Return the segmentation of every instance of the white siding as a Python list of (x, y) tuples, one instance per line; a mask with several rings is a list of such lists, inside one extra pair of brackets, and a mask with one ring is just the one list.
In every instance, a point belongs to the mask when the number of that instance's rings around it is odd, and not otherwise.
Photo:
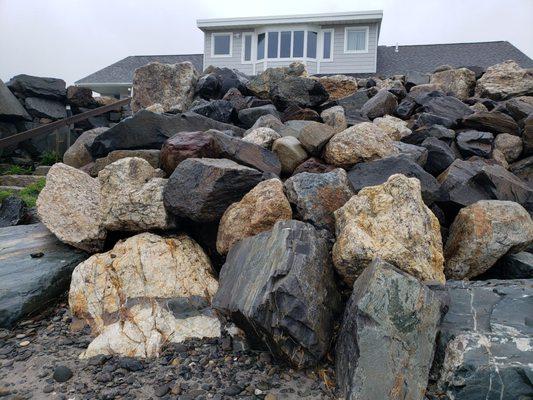
[(218, 67), (225, 67), (237, 69), (242, 72), (249, 75), (253, 74), (252, 64), (242, 64), (242, 34), (245, 32), (250, 32), (250, 30), (217, 30), (216, 33), (223, 32), (233, 32), (232, 49), (232, 57), (211, 57), (211, 32), (204, 32), (204, 69), (211, 65)]

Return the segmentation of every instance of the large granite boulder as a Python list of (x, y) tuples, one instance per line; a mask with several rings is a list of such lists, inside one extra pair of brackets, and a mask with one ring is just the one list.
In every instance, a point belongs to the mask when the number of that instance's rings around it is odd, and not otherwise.
[(232, 247), (222, 268), (219, 279), (219, 289), (213, 301), (213, 306), (230, 317), (239, 326), (244, 329), (254, 345), (263, 342), (275, 356), (288, 361), (296, 367), (305, 367), (317, 364), (326, 354), (333, 337), (333, 326), (339, 307), (340, 300), (334, 281), (333, 270), (330, 262), (327, 242), (311, 225), (298, 221), (278, 221), (271, 230), (240, 241)]
[(23, 119), (30, 120), (31, 118), (24, 108), (13, 94), (7, 87), (1, 79), (0, 81), (0, 120), (18, 120)]
[(194, 96), (196, 82), (198, 78), (198, 74), (191, 62), (185, 62), (174, 64), (165, 64), (157, 62), (152, 62), (144, 66), (138, 68), (134, 71), (133, 78), (131, 108), (134, 113), (142, 109), (155, 104), (160, 104), (165, 112), (183, 112), (187, 110)]
[(77, 266), (73, 272), (69, 295), (69, 304), (73, 316), (86, 322), (96, 336), (80, 357), (87, 358), (102, 354), (147, 358), (157, 357), (163, 344), (180, 342), (189, 338), (216, 337), (220, 335), (220, 321), (210, 313), (210, 302), (218, 287), (217, 282), (211, 274), (211, 265), (209, 259), (198, 244), (186, 235), (165, 238), (149, 233), (143, 233), (119, 242), (108, 252), (94, 255)]
[(335, 229), (335, 221), (333, 213), (347, 202), (353, 196), (354, 191), (345, 171), (339, 168), (330, 172), (320, 173), (311, 173), (305, 172), (294, 175), (285, 181), (284, 186), (289, 202), (295, 206), (298, 219), (310, 223), (319, 229), (327, 229), (333, 233)]
[(173, 219), (167, 214), (163, 202), (163, 190), (166, 184), (167, 180), (160, 177), (160, 173), (142, 158), (130, 157), (121, 159), (107, 166), (98, 174), (101, 190), (101, 201), (100, 205), (104, 228), (110, 231), (141, 231), (159, 229), (167, 229), (173, 226)]
[(100, 185), (98, 180), (79, 170), (61, 163), (55, 163), (46, 176), (46, 183), (37, 200), (37, 212), (44, 225), (62, 241), (80, 249), (90, 252), (96, 252), (102, 250), (106, 236), (106, 232), (102, 224)]
[(422, 201), (420, 183), (417, 179), (395, 173), (384, 184), (364, 188), (335, 213), (337, 240), (333, 247), (333, 261), (336, 269), (345, 282), (351, 286), (364, 269), (377, 257), (396, 266), (406, 272), (425, 282), (437, 281), (444, 282), (442, 244), (439, 222), (433, 213)]
[(393, 400), (420, 400), (424, 398), (434, 351), (434, 343), (441, 314), (441, 303), (433, 292), (413, 277), (378, 259), (367, 268), (355, 282), (351, 296), (346, 307), (336, 346), (336, 375), (338, 388), (344, 399), (355, 400), (386, 399)]
[(48, 98), (54, 100), (64, 100), (66, 95), (66, 83), (62, 79), (43, 77), (39, 77), (22, 74), (14, 77), (7, 83), (9, 89), (20, 97), (33, 97)]
[(393, 114), (398, 105), (396, 97), (392, 93), (385, 89), (381, 89), (378, 93), (369, 99), (361, 108), (361, 113), (371, 119), (377, 118), (386, 115)]
[(228, 159), (194, 158), (188, 158), (179, 164), (170, 177), (165, 187), (163, 197), (166, 208), (172, 213), (180, 217), (187, 218), (197, 222), (215, 222), (219, 220), (229, 206), (235, 202), (240, 201), (243, 196), (264, 179), (263, 173), (254, 169), (240, 165)]
[(293, 104), (303, 108), (309, 108), (317, 106), (328, 100), (329, 95), (322, 85), (317, 80), (303, 77), (288, 76), (272, 88), (270, 92), (270, 97), (277, 108), (283, 110)]
[(494, 150), (498, 150), (504, 155), (505, 159), (509, 164), (517, 160), (520, 156), (522, 152), (523, 148), (522, 141), (520, 137), (507, 133), (501, 133), (496, 136), (493, 144)]
[(448, 310), (440, 325), (433, 369), (437, 387), (433, 394), (439, 397), (452, 398), (456, 400), (515, 399), (528, 399), (532, 394), (531, 375), (531, 354), (533, 330), (529, 322), (531, 313), (532, 280), (515, 280), (501, 281), (495, 280), (473, 282), (457, 281), (448, 281), (445, 287), (433, 287), (434, 291), (441, 296), (448, 299)]
[(254, 95), (262, 99), (269, 99), (272, 88), (288, 76), (306, 76), (307, 74), (305, 67), (302, 63), (294, 62), (287, 67), (268, 68), (259, 74), (253, 77), (246, 85), (247, 89)]
[(80, 168), (94, 161), (88, 149), (92, 144), (95, 138), (110, 128), (104, 127), (100, 127), (98, 128), (91, 129), (82, 133), (63, 155), (63, 162), (67, 165), (77, 168)]
[(248, 133), (243, 137), (243, 141), (244, 141), (258, 145), (267, 149), (271, 149), (273, 142), (282, 136), (274, 130), (270, 128), (266, 127), (258, 127), (260, 128), (251, 129), (249, 133)]
[(508, 115), (498, 111), (479, 111), (475, 113), (467, 116), (462, 121), (462, 125), (475, 130), (492, 132), (497, 134), (502, 133), (518, 134), (519, 129), (518, 125), (513, 118)]
[(102, 170), (107, 166), (119, 160), (130, 157), (135, 157), (143, 159), (147, 161), (152, 167), (156, 169), (160, 167), (160, 150), (141, 149), (139, 150), (116, 150), (111, 152), (105, 157), (96, 159), (90, 166), (89, 173), (92, 176), (98, 176), (98, 173)]
[(0, 258), (1, 262), (0, 275), (0, 327), (8, 328), (21, 319), (32, 316), (44, 310), (54, 301), (64, 294), (68, 288), (71, 274), (75, 266), (87, 257), (84, 252), (74, 249), (60, 242), (44, 225), (39, 223), (14, 227), (0, 228)]
[(281, 164), (281, 171), (286, 174), (290, 174), (303, 162), (309, 157), (306, 151), (298, 139), (292, 136), (286, 136), (275, 140), (272, 146), (272, 150), (277, 156)]
[(362, 122), (334, 135), (325, 147), (324, 156), (325, 161), (330, 164), (341, 167), (347, 167), (361, 162), (370, 161), (398, 154), (398, 150), (392, 145), (392, 141), (386, 133), (375, 125), (369, 122)]
[(25, 99), (25, 107), (28, 112), (34, 117), (43, 118), (54, 120), (62, 119), (67, 117), (67, 112), (64, 104), (58, 101), (48, 99), (44, 98), (33, 97), (29, 97)]
[(457, 69), (450, 69), (433, 73), (430, 77), (430, 83), (436, 85), (439, 89), (448, 94), (450, 94), (462, 100), (464, 100), (470, 97), (474, 89), (476, 82), (476, 77), (474, 72), (467, 68), (459, 68)]
[(333, 128), (326, 124), (316, 122), (312, 122), (307, 124), (300, 130), (298, 139), (308, 153), (314, 156), (320, 156), (324, 147), (329, 142), (330, 138), (337, 132)]
[(329, 96), (329, 100), (333, 101), (342, 98), (349, 96), (357, 92), (358, 88), (357, 78), (345, 75), (331, 75), (329, 76), (322, 76), (318, 78), (319, 81), (325, 89)]
[(348, 127), (346, 117), (342, 106), (334, 106), (324, 110), (320, 115), (325, 124), (330, 126), (334, 129), (335, 133), (340, 132), (344, 130)]
[(496, 100), (502, 100), (518, 96), (533, 94), (533, 71), (530, 69), (522, 69), (515, 61), (510, 60), (494, 65), (488, 68), (481, 78), (477, 81), (476, 90), (476, 95), (480, 97), (487, 97)]
[(375, 118), (373, 121), (374, 124), (387, 133), (392, 140), (397, 141), (411, 134), (411, 130), (407, 127), (408, 123), (398, 118), (391, 115), (385, 115), (387, 116)]
[(259, 183), (238, 202), (234, 203), (228, 207), (221, 218), (218, 230), (216, 245), (218, 253), (225, 255), (235, 243), (243, 239), (271, 229), (276, 222), (283, 220), (290, 220), (292, 217), (292, 209), (283, 191), (283, 184), (279, 179), (275, 178)]
[(459, 279), (472, 278), (483, 273), (495, 264), (497, 260), (509, 252), (515, 253), (525, 249), (533, 242), (533, 222), (527, 211), (517, 203), (509, 201), (489, 200), (481, 200), (460, 210), (450, 229), (444, 252), (445, 256), (445, 274), (448, 279)]
[(122, 121), (97, 137), (93, 142), (89, 149), (91, 154), (94, 159), (104, 157), (110, 152), (116, 150), (160, 149), (166, 140), (178, 132), (187, 131), (187, 132), (204, 131), (211, 129), (216, 129), (221, 131), (230, 130), (241, 136), (244, 130), (233, 125), (225, 124), (197, 114), (188, 112), (174, 115), (156, 113), (145, 110), (141, 110), (129, 118)]

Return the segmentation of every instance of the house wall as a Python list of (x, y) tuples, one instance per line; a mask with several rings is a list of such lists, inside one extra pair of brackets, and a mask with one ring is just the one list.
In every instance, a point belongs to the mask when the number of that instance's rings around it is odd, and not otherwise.
[(212, 40), (211, 32), (204, 32), (204, 69), (211, 65), (218, 67), (234, 68), (246, 74), (251, 75), (253, 74), (253, 64), (242, 64), (242, 34), (246, 32), (250, 32), (254, 30), (243, 30), (233, 29), (231, 30), (216, 30), (216, 33), (229, 32), (233, 32), (232, 49), (232, 57), (212, 57), (211, 52), (211, 38)]

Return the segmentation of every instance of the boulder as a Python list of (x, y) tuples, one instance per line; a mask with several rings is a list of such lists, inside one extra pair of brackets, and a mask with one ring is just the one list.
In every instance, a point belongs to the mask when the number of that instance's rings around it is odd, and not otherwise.
[(274, 130), (270, 128), (266, 127), (259, 127), (261, 128), (256, 128), (252, 130), (244, 136), (242, 140), (251, 143), (258, 145), (267, 149), (271, 149), (273, 142), (282, 136)]
[(12, 186), (23, 187), (40, 182), (42, 179), (42, 177), (31, 175), (0, 175), (0, 186)]
[(448, 298), (448, 310), (439, 328), (434, 367), (437, 393), (441, 396), (458, 400), (510, 399), (526, 399), (531, 395), (530, 367), (532, 341), (531, 336), (533, 332), (528, 318), (531, 308), (531, 281), (521, 280), (502, 281), (495, 280), (478, 282), (448, 281), (445, 287), (432, 288), (440, 296)]
[(467, 116), (462, 121), (462, 125), (475, 130), (486, 131), (496, 133), (507, 133), (518, 134), (519, 129), (517, 123), (509, 115), (496, 111), (479, 111), (475, 113)]
[(285, 109), (281, 115), (281, 121), (286, 122), (292, 120), (299, 120), (314, 121), (321, 122), (320, 115), (315, 111), (309, 108), (302, 108), (295, 104), (291, 104)]
[(82, 133), (63, 155), (63, 162), (67, 165), (71, 166), (75, 168), (80, 168), (92, 162), (93, 160), (92, 156), (88, 149), (92, 144), (95, 138), (110, 128), (101, 127), (88, 130)]
[(311, 157), (302, 163), (293, 171), (293, 175), (295, 175), (303, 172), (314, 173), (324, 173), (329, 172), (335, 169), (335, 167), (324, 163), (322, 160), (314, 157)]
[(237, 113), (241, 110), (248, 107), (248, 99), (244, 97), (242, 93), (235, 87), (231, 87), (226, 93), (221, 100), (229, 101)]
[(311, 108), (323, 103), (328, 100), (329, 95), (323, 86), (317, 80), (303, 77), (293, 76), (288, 76), (276, 84), (270, 91), (270, 97), (277, 108), (284, 110), (290, 105), (295, 104), (300, 107), (305, 108)]
[(7, 83), (8, 88), (14, 93), (15, 93), (20, 97), (36, 97), (64, 101), (66, 94), (66, 86), (65, 81), (55, 78), (39, 77), (22, 74), (14, 77)]
[(92, 89), (87, 87), (75, 86), (69, 86), (66, 91), (67, 103), (74, 107), (91, 108), (95, 108), (97, 105), (92, 95)]
[(510, 60), (494, 65), (488, 68), (481, 78), (477, 81), (476, 90), (476, 95), (480, 97), (487, 97), (494, 100), (503, 100), (513, 97), (533, 94), (533, 71), (530, 69), (522, 69), (515, 61)]
[(351, 286), (364, 269), (377, 257), (389, 263), (425, 282), (437, 281), (443, 283), (445, 279), (443, 269), (442, 242), (439, 223), (436, 217), (422, 201), (420, 181), (414, 178), (408, 178), (401, 174), (394, 174), (386, 182), (380, 185), (363, 188), (342, 207), (335, 212), (336, 230), (337, 239), (332, 252), (335, 268), (346, 283)]
[(329, 141), (332, 136), (337, 132), (331, 127), (329, 125), (317, 122), (312, 122), (304, 126), (301, 130), (299, 134), (298, 139), (302, 145), (308, 153), (314, 156), (320, 156), (324, 147)]
[(297, 218), (305, 222), (311, 223), (318, 229), (326, 229), (334, 233), (335, 227), (334, 211), (341, 207), (354, 195), (354, 191), (345, 171), (339, 168), (330, 172), (320, 173), (312, 173), (304, 172), (294, 175), (285, 181), (284, 186), (289, 202), (295, 207)]
[(207, 73), (199, 78), (196, 88), (197, 94), (206, 99), (219, 99), (224, 97), (231, 89), (235, 89), (242, 93), (247, 93), (246, 85), (248, 82), (248, 78), (243, 74), (238, 71), (227, 68), (210, 67), (206, 71)]
[(53, 120), (62, 119), (67, 117), (67, 112), (64, 104), (58, 101), (48, 99), (44, 98), (32, 97), (27, 97), (25, 100), (25, 108), (32, 116), (40, 118), (45, 118)]
[(162, 106), (165, 112), (183, 112), (187, 110), (193, 98), (198, 75), (192, 63), (188, 62), (184, 62), (175, 64), (165, 64), (157, 62), (152, 62), (144, 66), (138, 68), (134, 71), (133, 78), (131, 108), (133, 113), (152, 105), (158, 103)]
[(408, 71), (405, 75), (405, 85), (406, 89), (410, 91), (414, 86), (420, 85), (429, 84), (430, 75), (429, 74), (417, 71)]
[[(31, 317), (48, 308), (50, 304), (57, 300), (68, 290), (71, 274), (75, 266), (87, 257), (84, 252), (74, 249), (60, 242), (44, 225), (36, 224), (0, 228), (0, 257), (2, 264), (0, 271), (0, 328), (10, 328), (21, 319)], [(39, 253), (43, 255), (39, 257), (31, 257)]]
[(244, 109), (238, 112), (238, 119), (245, 127), (249, 128), (253, 126), (257, 121), (261, 117), (267, 115), (271, 115), (279, 119), (280, 115), (275, 106), (271, 104), (266, 105)]
[(1, 79), (0, 81), (0, 120), (18, 120), (23, 119), (30, 120), (31, 118), (24, 108), (13, 94), (7, 87)]
[(508, 113), (514, 120), (518, 122), (526, 118), (533, 113), (533, 96), (519, 96), (505, 101), (502, 111)]
[(127, 231), (132, 232), (159, 229), (168, 229), (174, 226), (173, 219), (167, 214), (163, 202), (163, 190), (166, 184), (167, 180), (160, 177), (158, 171), (142, 158), (128, 157), (119, 160), (107, 166), (98, 174), (101, 190), (101, 201), (100, 205), (104, 228), (110, 231)]
[(487, 272), (478, 277), (481, 279), (533, 279), (533, 253), (525, 251), (515, 253), (508, 253), (497, 261), (495, 265), (490, 268)]
[(250, 237), (265, 231), (271, 230), (276, 222), (284, 220), (290, 220), (292, 217), (292, 211), (289, 202), (285, 196), (282, 183), (279, 179), (275, 178), (261, 182), (243, 197), (241, 201), (234, 203), (228, 207), (221, 218), (217, 236), (216, 246), (219, 253), (223, 255), (227, 254), (233, 245), (244, 238)]
[(0, 202), (0, 228), (3, 228), (23, 224), (28, 218), (28, 211), (23, 201), (19, 196), (10, 195)]
[(288, 136), (292, 136), (299, 139), (300, 133), (305, 127), (314, 123), (313, 121), (296, 120), (292, 120), (286, 122), (282, 128), (277, 131), (283, 137)]
[(524, 155), (533, 155), (533, 115), (530, 115), (524, 122), (524, 127), (522, 136), (523, 142), (523, 147)]
[(263, 342), (276, 357), (286, 360), (298, 368), (316, 365), (325, 355), (333, 338), (333, 326), (340, 304), (340, 300), (334, 281), (333, 270), (330, 262), (327, 242), (311, 225), (298, 221), (278, 221), (271, 230), (240, 241), (232, 247), (222, 268), (219, 279), (219, 289), (213, 301), (213, 306), (230, 317), (240, 327), (244, 330), (254, 345)]
[(287, 67), (268, 68), (261, 73), (253, 77), (246, 85), (247, 89), (254, 95), (262, 99), (269, 99), (272, 88), (288, 76), (306, 76), (307, 74), (305, 67), (302, 63), (294, 62)]
[(396, 97), (386, 89), (381, 89), (378, 93), (367, 101), (361, 108), (361, 113), (371, 119), (394, 113), (398, 105)]
[(445, 274), (448, 279), (469, 279), (481, 274), (489, 269), (500, 258), (508, 252), (514, 253), (524, 249), (533, 242), (533, 222), (527, 211), (517, 203), (508, 201), (488, 200), (481, 200), (460, 210), (458, 214), (450, 228), (448, 239), (445, 248)]
[(470, 97), (474, 89), (476, 82), (476, 77), (474, 72), (466, 68), (459, 68), (457, 69), (451, 69), (433, 73), (430, 77), (430, 83), (436, 85), (439, 89), (448, 94), (450, 94), (462, 100), (464, 100)]
[(410, 134), (405, 136), (401, 138), (401, 141), (407, 143), (411, 144), (420, 145), (426, 138), (432, 137), (441, 140), (450, 145), (455, 140), (456, 134), (454, 130), (445, 127), (440, 125), (432, 125), (430, 126), (424, 126), (417, 129)]
[(375, 90), (367, 89), (363, 89), (349, 96), (341, 98), (336, 101), (337, 105), (342, 106), (344, 109), (348, 124), (352, 124), (356, 121), (360, 122), (367, 118), (362, 116), (361, 109), (365, 103), (369, 100), (371, 93), (375, 93)]
[(340, 132), (344, 130), (348, 127), (344, 110), (342, 106), (334, 106), (324, 110), (320, 115), (324, 123), (332, 127), (336, 133)]
[(98, 180), (79, 170), (61, 163), (56, 163), (52, 167), (46, 177), (46, 183), (37, 200), (37, 212), (42, 223), (63, 242), (88, 252), (102, 251), (106, 236), (106, 232), (102, 224), (100, 185)]
[(105, 157), (95, 160), (89, 172), (91, 176), (97, 176), (99, 172), (109, 165), (119, 160), (130, 157), (134, 157), (143, 159), (147, 161), (152, 167), (156, 169), (160, 167), (160, 150), (144, 150), (116, 150), (111, 152)]
[(163, 114), (159, 114), (144, 110), (141, 110), (129, 118), (122, 121), (95, 139), (89, 150), (94, 159), (104, 157), (112, 151), (117, 150), (154, 149), (159, 150), (167, 139), (176, 133), (185, 131), (189, 132), (204, 131), (211, 129), (215, 129), (223, 131), (230, 130), (241, 136), (244, 130), (233, 125), (225, 124), (197, 114), (189, 112), (175, 115)]
[(179, 164), (170, 177), (163, 193), (164, 203), (168, 211), (180, 217), (188, 218), (197, 222), (217, 222), (222, 216), (228, 207), (235, 202), (240, 201), (243, 196), (264, 179), (263, 173), (254, 169), (240, 165), (228, 159), (194, 158), (188, 158)]
[(213, 100), (206, 103), (191, 107), (189, 110), (190, 111), (221, 122), (226, 123), (232, 123), (237, 121), (237, 112), (234, 107), (232, 103), (226, 100)]
[(421, 146), (428, 150), (427, 162), (424, 166), (424, 169), (433, 175), (437, 176), (449, 167), (455, 159), (456, 157), (451, 148), (444, 142), (434, 137), (429, 137), (422, 142)]
[(400, 140), (404, 137), (411, 134), (411, 130), (407, 126), (407, 122), (400, 119), (391, 115), (385, 115), (387, 116), (375, 118), (372, 122), (386, 133), (387, 133), (391, 140), (396, 141)]
[(520, 156), (523, 149), (521, 137), (506, 133), (501, 133), (496, 136), (494, 140), (494, 149), (502, 152), (507, 162), (511, 163), (517, 160)]
[(529, 156), (529, 157), (521, 159), (521, 160), (514, 163), (509, 166), (509, 171), (513, 173), (516, 176), (521, 179), (526, 183), (533, 187), (533, 156)]
[(416, 115), (418, 115), (412, 127), (414, 130), (418, 129), (422, 127), (430, 127), (433, 125), (440, 125), (447, 128), (451, 128), (453, 126), (457, 123), (453, 120), (444, 116), (441, 116), (425, 112)]
[(405, 399), (418, 400), (424, 398), (434, 351), (434, 346), (441, 310), (441, 303), (435, 294), (418, 280), (389, 264), (378, 259), (367, 268), (356, 281), (351, 295), (346, 307), (336, 346), (336, 375), (338, 388), (343, 398), (352, 400), (361, 399), (387, 399), (396, 400)]
[(390, 137), (382, 130), (375, 125), (369, 122), (364, 122), (353, 126), (341, 132), (334, 135), (325, 147), (324, 156), (326, 162), (333, 165), (341, 167), (347, 167), (362, 162), (369, 161), (393, 155), (398, 154), (398, 150), (393, 146)]
[(393, 144), (399, 151), (399, 155), (412, 161), (423, 167), (427, 161), (428, 155), (428, 150), (424, 147), (419, 146), (402, 142), (394, 141)]
[(414, 99), (413, 99), (409, 96), (405, 97), (407, 98), (402, 99), (395, 111), (394, 114), (403, 119), (407, 119), (410, 118), (415, 111), (418, 106), (418, 105)]
[(215, 141), (212, 135), (208, 133), (199, 131), (193, 132), (182, 131), (177, 133), (165, 141), (161, 149), (161, 167), (169, 176), (183, 160), (190, 158), (212, 158), (218, 155), (215, 149)]
[[(434, 115), (437, 117), (444, 118), (449, 120), (456, 124), (468, 115), (473, 114), (473, 111), (464, 103), (455, 97), (451, 96), (439, 96), (431, 99), (423, 105), (422, 110), (427, 113)], [(446, 125), (447, 124), (440, 124), (446, 126)]]
[(355, 77), (344, 75), (332, 75), (328, 76), (323, 76), (318, 78), (319, 81), (329, 95), (329, 100), (333, 101), (342, 98), (349, 96), (357, 92), (358, 88), (357, 80)]
[(89, 358), (99, 354), (146, 358), (157, 357), (165, 343), (178, 343), (190, 338), (220, 337), (220, 322), (210, 311), (210, 302), (217, 289), (217, 281), (211, 276), (211, 265), (209, 259), (197, 243), (184, 234), (166, 238), (149, 233), (143, 233), (119, 242), (108, 252), (94, 255), (77, 266), (73, 272), (69, 295), (69, 305), (73, 316), (86, 322), (96, 336), (80, 357)]
[(275, 140), (272, 146), (272, 150), (277, 156), (281, 164), (281, 171), (287, 174), (291, 174), (295, 169), (299, 165), (308, 158), (308, 154), (298, 139), (292, 136), (286, 136)]
[(457, 146), (463, 157), (478, 156), (488, 158), (492, 150), (492, 144), (494, 137), (492, 133), (488, 132), (483, 132), (472, 130), (458, 132), (456, 140)]
[(279, 133), (279, 132), (284, 126), (284, 125), (279, 118), (271, 114), (267, 114), (259, 117), (252, 126), (246, 133), (253, 131), (252, 130), (257, 128), (264, 127), (270, 128), (274, 130)]

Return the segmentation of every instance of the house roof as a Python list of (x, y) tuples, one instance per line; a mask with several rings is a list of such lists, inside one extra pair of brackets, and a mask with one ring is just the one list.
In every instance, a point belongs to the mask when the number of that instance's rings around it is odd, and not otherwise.
[(370, 11), (361, 11), (353, 12), (331, 13), (291, 15), (253, 17), (235, 18), (205, 19), (197, 20), (197, 25), (200, 30), (212, 30), (222, 28), (231, 28), (235, 27), (244, 28), (268, 25), (308, 23), (330, 24), (356, 22), (376, 22), (382, 20), (383, 14), (383, 10), (374, 10)]
[(203, 54), (187, 54), (183, 55), (157, 55), (129, 56), (87, 76), (75, 82), (75, 84), (81, 86), (93, 84), (112, 84), (116, 86), (131, 86), (133, 79), (133, 72), (138, 68), (152, 62), (158, 62), (172, 64), (188, 61), (190, 61), (198, 71), (203, 71)]
[(395, 46), (378, 46), (377, 55), (377, 75), (390, 76), (396, 74), (403, 74), (408, 71), (431, 72), (438, 66), (446, 64), (456, 67), (475, 66), (486, 68), (492, 65), (511, 59), (515, 61), (524, 68), (533, 68), (533, 60), (523, 53), (510, 43), (506, 41), (496, 41), (492, 42), (458, 43), (445, 44), (415, 45), (398, 46), (398, 52), (395, 51)]

